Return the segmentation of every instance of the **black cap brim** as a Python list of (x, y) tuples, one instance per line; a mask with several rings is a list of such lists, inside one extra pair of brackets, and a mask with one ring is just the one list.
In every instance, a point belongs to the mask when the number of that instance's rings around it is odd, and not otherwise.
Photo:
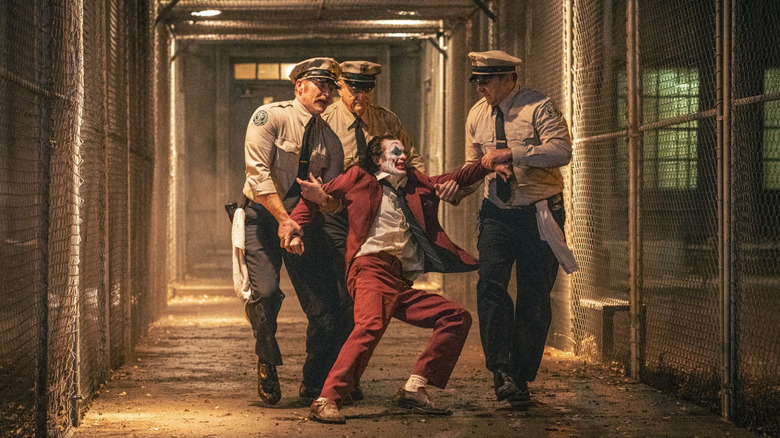
[(482, 79), (486, 79), (491, 77), (492, 76), (497, 76), (501, 74), (491, 73), (488, 74), (484, 73), (474, 73), (470, 76), (469, 81), (470, 83), (476, 82)]
[(373, 81), (360, 81), (348, 80), (344, 79), (345, 84), (352, 88), (363, 91), (369, 91), (375, 88), (377, 82)]
[(491, 76), (496, 76), (515, 72), (515, 66), (473, 66), (472, 69), (472, 74), (470, 78), (469, 77), (469, 82), (475, 82), (481, 78), (485, 78)]
[(310, 70), (300, 74), (297, 79), (302, 80), (300, 79), (319, 80), (324, 80), (335, 86), (338, 86), (338, 83), (334, 74), (333, 74), (328, 70)]

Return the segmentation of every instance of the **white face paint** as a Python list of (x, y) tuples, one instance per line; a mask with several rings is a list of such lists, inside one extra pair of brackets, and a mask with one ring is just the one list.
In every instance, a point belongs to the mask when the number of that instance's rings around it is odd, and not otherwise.
[(406, 157), (403, 144), (398, 140), (383, 140), (383, 155), (377, 159), (381, 171), (385, 172), (392, 175), (402, 176), (406, 174)]

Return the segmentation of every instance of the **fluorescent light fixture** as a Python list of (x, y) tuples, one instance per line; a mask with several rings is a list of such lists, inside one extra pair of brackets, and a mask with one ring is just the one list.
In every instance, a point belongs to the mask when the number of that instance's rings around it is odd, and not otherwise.
[(190, 15), (201, 17), (210, 17), (215, 16), (221, 14), (221, 10), (204, 10), (200, 11), (193, 11)]
[(383, 20), (374, 20), (371, 22), (377, 25), (392, 26), (422, 26), (429, 25), (433, 22), (430, 20), (419, 20), (411, 19), (413, 20), (397, 19), (385, 19)]

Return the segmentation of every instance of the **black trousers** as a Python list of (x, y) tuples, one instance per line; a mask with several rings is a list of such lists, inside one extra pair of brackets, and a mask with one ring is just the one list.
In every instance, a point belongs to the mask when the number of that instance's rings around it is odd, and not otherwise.
[(246, 311), (256, 338), (255, 351), (261, 362), (274, 365), (283, 365), (282, 357), (276, 337), (278, 312), (285, 296), (279, 286), (279, 274), (283, 261), (308, 322), (306, 344), (306, 357), (303, 367), (303, 381), (307, 386), (318, 388), (322, 386), (349, 332), (349, 321), (344, 321), (342, 313), (344, 304), (337, 283), (338, 274), (334, 272), (330, 261), (331, 245), (322, 229), (322, 216), (305, 230), (303, 239), (305, 248), (304, 254), (300, 256), (289, 253), (280, 247), (277, 220), (261, 205), (252, 203), (246, 211), (245, 232), (245, 254), (252, 295), (246, 306)]
[[(559, 265), (549, 245), (540, 239), (534, 206), (522, 209), (502, 210), (486, 199), (483, 203), (479, 214), (480, 220), (478, 246), (480, 263), (477, 290), (477, 301), (481, 339), (488, 369), (493, 371), (503, 369), (519, 381), (534, 381), (540, 364), (551, 320), (550, 294), (555, 282)], [(548, 205), (557, 223), (563, 228), (565, 214), (562, 204), (559, 200)], [(517, 283), (516, 302), (514, 306), (507, 290), (513, 265), (515, 266)]]
[(346, 264), (345, 257), (348, 228), (348, 217), (347, 210), (343, 209), (340, 213), (333, 215), (324, 215), (323, 229), (329, 242), (328, 249), (331, 258), (332, 268), (336, 275), (339, 294), (342, 306), (342, 317), (348, 329), (345, 339), (348, 337), (354, 325), (353, 305), (353, 301), (347, 290), (346, 281)]

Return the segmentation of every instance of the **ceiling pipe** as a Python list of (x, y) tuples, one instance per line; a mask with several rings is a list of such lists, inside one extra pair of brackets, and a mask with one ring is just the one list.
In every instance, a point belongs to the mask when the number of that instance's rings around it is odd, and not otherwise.
[(380, 41), (409, 40), (413, 39), (418, 40), (436, 38), (438, 34), (416, 33), (408, 33), (401, 32), (397, 33), (346, 33), (342, 34), (322, 33), (310, 33), (303, 35), (299, 33), (283, 35), (277, 34), (273, 35), (263, 34), (189, 34), (177, 35), (176, 39), (182, 41), (190, 40), (224, 42), (228, 41), (233, 42), (270, 42), (307, 41), (312, 39), (331, 40), (343, 40), (348, 41), (361, 40)]
[(495, 14), (491, 11), (484, 1), (480, 0), (473, 0), (476, 5), (489, 17), (491, 21), (495, 22), (496, 18)]
[(166, 18), (169, 15), (172, 10), (180, 0), (172, 0), (172, 1), (165, 5), (160, 12), (155, 20), (155, 25)]

